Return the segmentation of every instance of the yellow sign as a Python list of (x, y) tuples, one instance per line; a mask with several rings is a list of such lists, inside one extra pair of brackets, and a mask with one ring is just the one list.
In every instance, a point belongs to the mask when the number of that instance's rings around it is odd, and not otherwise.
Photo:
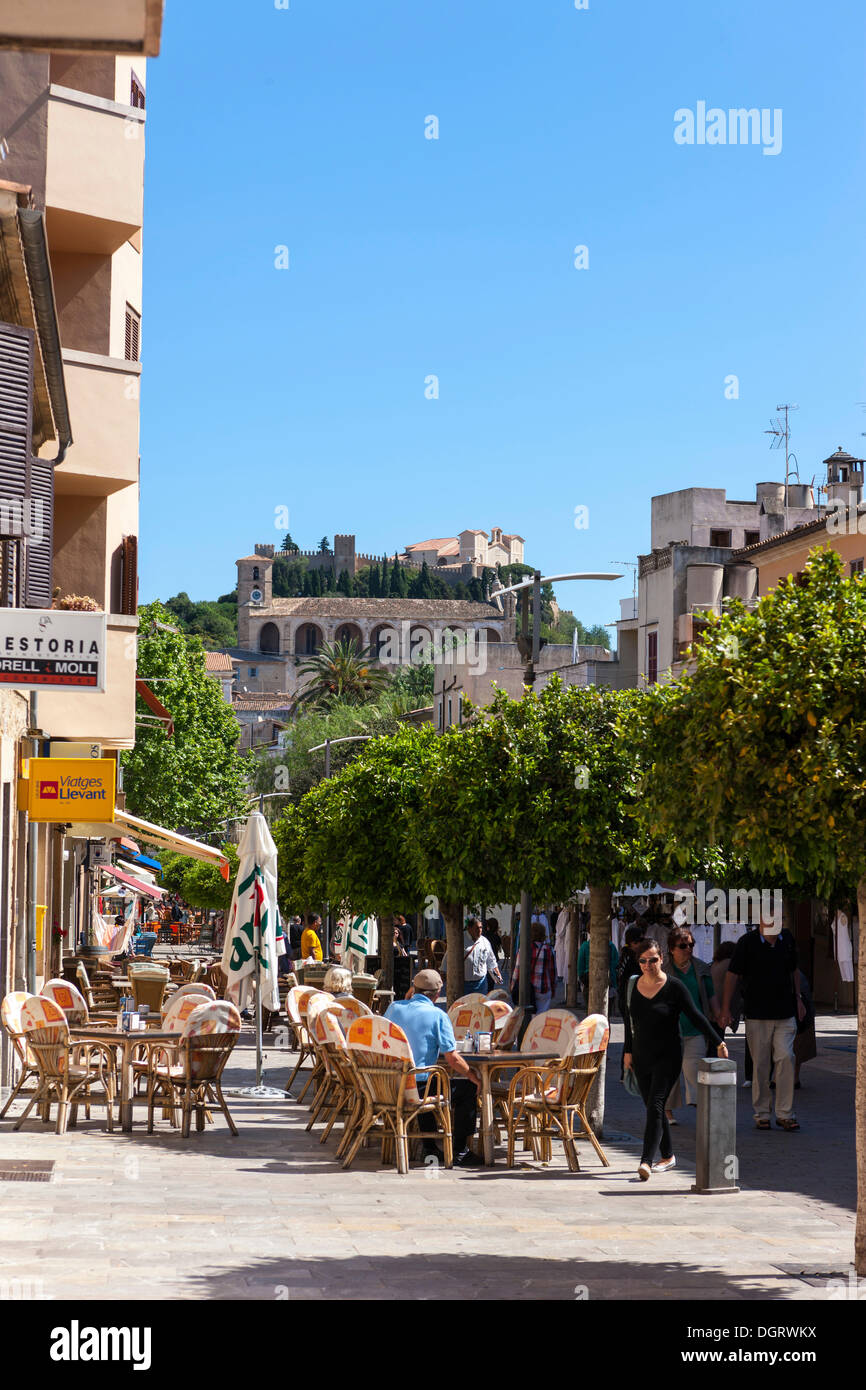
[(113, 759), (82, 759), (30, 758), (29, 763), (29, 788), (28, 811), (31, 820), (39, 822), (112, 821), (114, 813), (116, 764)]

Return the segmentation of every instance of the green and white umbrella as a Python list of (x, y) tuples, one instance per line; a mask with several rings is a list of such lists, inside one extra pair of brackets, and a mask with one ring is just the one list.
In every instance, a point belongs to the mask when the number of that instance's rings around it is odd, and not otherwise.
[(277, 901), (277, 851), (264, 816), (257, 810), (248, 818), (238, 850), (239, 864), (227, 925), (221, 967), (227, 978), (226, 996), (244, 1010), (255, 993), (257, 1062), (256, 1071), (256, 1090), (261, 1091), (262, 1059), (262, 1007), (276, 1013), (279, 1007), (276, 934), (279, 912)]

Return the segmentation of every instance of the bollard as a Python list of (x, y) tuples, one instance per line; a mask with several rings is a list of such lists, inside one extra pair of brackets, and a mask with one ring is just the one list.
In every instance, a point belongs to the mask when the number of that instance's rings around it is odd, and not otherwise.
[(696, 1180), (690, 1191), (702, 1194), (736, 1193), (740, 1190), (737, 1184), (738, 1166), (736, 1155), (736, 1086), (737, 1078), (736, 1063), (730, 1059), (714, 1058), (701, 1058), (698, 1063), (698, 1093), (696, 1139)]

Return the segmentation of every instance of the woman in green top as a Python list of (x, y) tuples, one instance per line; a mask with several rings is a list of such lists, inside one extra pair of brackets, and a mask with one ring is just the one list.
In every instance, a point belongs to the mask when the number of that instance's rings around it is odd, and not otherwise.
[[(688, 927), (672, 927), (668, 941), (668, 956), (664, 968), (671, 977), (680, 980), (690, 994), (698, 1010), (711, 1021), (715, 1023), (716, 1011), (711, 966), (694, 956), (694, 938)], [(697, 1073), (699, 1059), (705, 1055), (705, 1040), (702, 1033), (682, 1014), (680, 1020), (680, 1031), (683, 1042), (683, 1062), (681, 1075), (668, 1097), (667, 1110), (669, 1123), (673, 1118), (672, 1110), (683, 1103), (694, 1107), (697, 1103)]]

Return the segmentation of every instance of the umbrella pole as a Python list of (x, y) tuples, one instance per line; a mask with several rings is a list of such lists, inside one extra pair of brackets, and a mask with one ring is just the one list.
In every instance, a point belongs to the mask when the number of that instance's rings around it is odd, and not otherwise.
[[(256, 913), (256, 1075), (256, 1087), (260, 1089), (262, 1082), (262, 1012), (261, 989), (261, 901), (259, 900)], [(259, 811), (263, 815), (263, 796), (260, 796)]]

